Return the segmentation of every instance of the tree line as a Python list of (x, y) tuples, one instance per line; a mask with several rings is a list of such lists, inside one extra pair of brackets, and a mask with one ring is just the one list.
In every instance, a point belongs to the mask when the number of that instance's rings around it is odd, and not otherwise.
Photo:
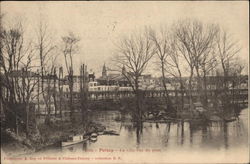
[[(131, 34), (121, 39), (116, 45), (115, 54), (112, 59), (114, 64), (131, 85), (135, 95), (135, 101), (136, 107), (134, 113), (136, 119), (141, 120), (143, 113), (143, 93), (139, 86), (140, 78), (147, 70), (149, 64), (156, 60), (155, 64), (161, 75), (162, 84), (165, 91), (165, 98), (167, 109), (170, 113), (176, 112), (173, 101), (169, 95), (167, 83), (167, 77), (173, 77), (178, 81), (180, 90), (183, 90), (181, 97), (181, 109), (185, 105), (184, 92), (189, 93), (188, 104), (193, 104), (194, 100), (191, 93), (194, 88), (197, 90), (199, 101), (206, 105), (208, 100), (207, 93), (207, 77), (212, 74), (222, 77), (223, 81), (218, 81), (218, 86), (224, 90), (222, 97), (227, 105), (227, 91), (230, 87), (228, 77), (233, 76), (238, 77), (245, 67), (239, 62), (238, 57), (240, 50), (239, 43), (235, 41), (228, 32), (222, 29), (219, 25), (203, 23), (197, 20), (188, 19), (178, 21), (174, 23), (169, 27), (163, 27), (160, 29), (155, 29), (148, 27), (143, 31)], [(21, 128), (29, 136), (30, 127), (35, 126), (34, 121), (35, 105), (40, 113), (40, 109), (44, 103), (46, 113), (45, 124), (49, 125), (52, 115), (51, 111), (52, 105), (55, 109), (54, 115), (62, 117), (62, 109), (66, 106), (70, 111), (70, 118), (71, 122), (75, 122), (74, 111), (74, 72), (79, 72), (80, 76), (80, 101), (82, 116), (82, 120), (86, 122), (87, 118), (87, 85), (88, 80), (86, 76), (87, 69), (85, 64), (81, 66), (78, 71), (73, 69), (74, 64), (73, 62), (74, 56), (79, 52), (79, 43), (81, 39), (72, 33), (62, 36), (59, 44), (52, 40), (48, 24), (44, 21), (40, 21), (37, 27), (33, 42), (25, 37), (25, 30), (21, 21), (17, 21), (9, 27), (1, 23), (0, 34), (0, 62), (1, 84), (0, 86), (1, 114), (4, 113), (6, 117), (6, 126), (14, 129), (17, 136)], [(67, 83), (69, 90), (69, 99), (65, 102), (63, 94), (64, 75), (67, 75)], [(66, 71), (64, 73), (62, 65), (57, 63), (59, 54), (63, 57), (64, 67)], [(188, 84), (183, 79), (183, 77), (188, 74)], [(1, 15), (1, 22), (4, 20), (4, 15)]]
[[(186, 19), (174, 22), (171, 26), (154, 29), (150, 27), (146, 27), (145, 30), (131, 34), (121, 39), (117, 46), (116, 53), (113, 58), (114, 66), (118, 68), (117, 70), (123, 70), (120, 68), (124, 68), (127, 70), (120, 72), (125, 76), (132, 86), (133, 90), (136, 95), (137, 111), (137, 117), (141, 118), (142, 109), (139, 104), (142, 99), (139, 86), (139, 79), (147, 70), (147, 66), (156, 58), (156, 66), (161, 74), (162, 85), (165, 91), (165, 98), (168, 111), (176, 112), (176, 108), (174, 108), (173, 103), (169, 96), (168, 87), (166, 86), (167, 78), (172, 77), (179, 83), (179, 89), (183, 91), (181, 97), (181, 109), (184, 105), (184, 91), (189, 95), (188, 103), (190, 106), (195, 102), (191, 92), (197, 89), (198, 96), (198, 100), (206, 106), (208, 102), (207, 87), (209, 74), (218, 77), (219, 77), (216, 83), (216, 89), (223, 89), (222, 98), (223, 105), (230, 104), (227, 97), (227, 91), (230, 87), (229, 78), (234, 75), (234, 81), (239, 81), (239, 78), (244, 68), (243, 63), (239, 60), (239, 56), (241, 48), (239, 44), (232, 36), (229, 32), (225, 30), (217, 24), (204, 23), (198, 20), (192, 19)], [(184, 75), (188, 77), (188, 83), (183, 80)]]
[[(45, 109), (45, 120), (43, 124), (50, 125), (52, 116), (52, 106), (54, 109), (54, 116), (63, 118), (62, 114), (62, 110), (66, 108), (70, 110), (70, 120), (74, 123), (74, 118), (72, 114), (74, 110), (73, 93), (74, 82), (73, 81), (74, 74), (73, 65), (73, 56), (78, 53), (79, 48), (78, 44), (81, 39), (71, 32), (64, 36), (62, 36), (60, 42), (56, 43), (51, 37), (51, 32), (47, 23), (43, 20), (41, 20), (35, 29), (35, 34), (32, 39), (28, 39), (27, 34), (21, 21), (16, 20), (15, 22), (9, 25), (3, 23), (5, 20), (5, 15), (1, 14), (1, 19), (0, 38), (1, 42), (0, 46), (0, 69), (1, 81), (0, 90), (1, 120), (5, 125), (0, 127), (11, 128), (18, 136), (20, 132), (25, 132), (28, 138), (34, 125), (36, 129), (36, 115), (41, 112), (41, 108)], [(87, 69), (83, 64), (80, 69), (75, 71), (81, 75), (85, 80), (81, 82), (81, 89), (86, 91), (86, 85), (87, 79), (86, 75)], [(69, 89), (69, 98), (65, 103), (65, 99), (63, 96), (63, 85), (67, 84)], [(59, 63), (57, 62), (59, 54), (64, 58), (63, 63)], [(86, 94), (80, 96), (86, 104)], [(62, 69), (66, 67), (65, 72)], [(67, 79), (64, 78), (67, 73)]]

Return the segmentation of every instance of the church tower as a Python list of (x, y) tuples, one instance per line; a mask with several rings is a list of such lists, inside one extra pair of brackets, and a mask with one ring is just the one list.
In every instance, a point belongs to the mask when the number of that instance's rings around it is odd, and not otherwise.
[(126, 69), (124, 65), (123, 64), (122, 70), (122, 74), (125, 75), (126, 75)]
[(106, 68), (105, 63), (104, 63), (102, 71), (102, 77), (107, 77), (107, 72)]

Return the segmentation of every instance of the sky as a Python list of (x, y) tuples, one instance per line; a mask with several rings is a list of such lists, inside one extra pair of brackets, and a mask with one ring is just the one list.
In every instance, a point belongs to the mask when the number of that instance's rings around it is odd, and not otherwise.
[[(74, 56), (74, 66), (77, 67), (82, 63), (88, 64), (88, 69), (92, 69), (98, 75), (100, 75), (103, 64), (108, 63), (110, 58), (114, 55), (115, 43), (122, 37), (132, 33), (133, 31), (142, 29), (146, 26), (150, 26), (157, 29), (161, 26), (170, 25), (179, 19), (192, 18), (197, 19), (206, 23), (216, 23), (230, 32), (236, 40), (238, 40), (242, 48), (240, 54), (240, 58), (245, 61), (248, 61), (249, 51), (249, 32), (248, 1), (208, 1), (204, 2), (200, 1), (166, 1), (164, 2), (160, 1), (156, 2), (148, 1), (120, 1), (105, 1), (103, 2), (99, 1), (93, 2), (88, 1), (82, 2), (66, 1), (56, 2), (58, 1), (32, 2), (6, 2), (1, 2), (1, 12), (4, 13), (10, 22), (19, 19), (23, 19), (25, 26), (27, 35), (34, 39), (35, 30), (38, 25), (39, 20), (43, 19), (47, 22), (53, 39), (59, 42), (60, 38), (70, 32), (72, 32), (81, 38), (79, 45), (80, 48), (79, 53)], [(62, 63), (65, 62), (59, 58), (57, 62)]]

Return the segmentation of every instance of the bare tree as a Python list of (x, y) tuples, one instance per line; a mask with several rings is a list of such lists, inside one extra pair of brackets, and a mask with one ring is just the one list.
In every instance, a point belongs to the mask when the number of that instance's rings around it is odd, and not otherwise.
[(88, 79), (87, 74), (88, 76), (87, 71), (87, 65), (83, 64), (82, 63), (80, 70), (80, 99), (81, 103), (80, 101), (81, 106), (82, 118), (83, 129), (86, 130), (88, 125), (87, 113), (88, 93)]
[[(29, 134), (30, 126), (31, 121), (29, 119), (31, 114), (30, 113), (30, 105), (32, 101), (33, 103), (34, 97), (36, 97), (38, 93), (35, 93), (34, 90), (37, 85), (38, 82), (35, 74), (33, 73), (32, 72), (32, 61), (33, 61), (32, 57), (35, 56), (31, 51), (27, 58), (27, 61), (23, 66), (21, 74), (21, 85), (20, 89), (22, 100), (23, 98), (23, 103), (25, 107), (26, 115), (26, 132), (27, 136)], [(33, 105), (33, 109), (32, 113), (35, 113), (35, 109)], [(34, 122), (33, 123), (34, 125)]]
[(174, 26), (175, 30), (175, 35), (178, 40), (178, 44), (179, 50), (184, 57), (189, 66), (190, 70), (189, 89), (190, 90), (191, 90), (191, 86), (192, 80), (194, 74), (194, 70), (196, 72), (197, 82), (197, 87), (199, 94), (198, 99), (200, 99), (201, 89), (200, 62), (213, 48), (215, 39), (217, 35), (218, 30), (217, 26), (216, 26), (212, 24), (204, 25), (203, 23), (196, 20), (185, 20), (179, 22)]
[(11, 76), (12, 72), (19, 69), (20, 63), (22, 59), (24, 56), (22, 52), (23, 44), (23, 35), (22, 24), (19, 22), (12, 27), (8, 28), (1, 27), (1, 71), (3, 71), (3, 79), (4, 77), (3, 85), (6, 91), (5, 97), (2, 97), (3, 102), (4, 106), (6, 106), (5, 110), (9, 110), (4, 113), (10, 112), (15, 118), (14, 120), (16, 133), (18, 134), (18, 128), (20, 120), (18, 117), (17, 111), (15, 108), (15, 104), (17, 104), (18, 100), (22, 102), (22, 98), (16, 93), (20, 93), (18, 89), (20, 88), (16, 86), (17, 82), (17, 78)]
[(178, 49), (177, 43), (177, 39), (172, 35), (171, 39), (170, 48), (170, 53), (168, 63), (169, 67), (166, 68), (166, 72), (167, 72), (175, 78), (176, 78), (179, 83), (179, 86), (181, 87), (177, 88), (181, 91), (181, 109), (183, 109), (184, 105), (184, 97), (185, 87), (182, 75), (183, 73), (183, 71), (181, 67), (181, 64), (184, 64), (179, 62), (182, 58), (181, 54)]
[(169, 96), (169, 93), (166, 84), (166, 77), (165, 75), (166, 67), (169, 67), (168, 58), (171, 54), (170, 46), (171, 46), (170, 39), (170, 33), (165, 29), (163, 29), (161, 30), (159, 35), (157, 35), (157, 33), (151, 29), (149, 34), (150, 36), (150, 38), (154, 44), (157, 56), (158, 59), (160, 63), (160, 67), (162, 75), (162, 82), (166, 95), (166, 97), (164, 93), (165, 100), (166, 98), (167, 108), (169, 110), (173, 110), (172, 102)]
[(53, 51), (54, 51), (56, 47), (52, 40), (47, 23), (43, 20), (41, 19), (39, 22), (37, 30), (37, 39), (36, 46), (38, 53), (40, 71), (41, 79), (38, 81), (41, 82), (41, 85), (39, 83), (39, 87), (41, 86), (41, 90), (39, 89), (39, 96), (37, 97), (38, 99), (38, 114), (40, 111), (40, 95), (42, 95), (42, 98), (45, 103), (46, 107), (46, 112), (47, 114), (49, 109), (50, 111), (50, 102), (51, 96), (48, 95), (51, 93), (47, 93), (51, 91), (50, 90), (46, 90), (45, 92), (44, 85), (45, 85), (44, 82), (49, 79), (46, 79), (44, 78), (46, 74), (47, 72), (47, 75), (51, 71), (48, 64), (49, 64), (49, 62), (53, 57), (54, 56)]
[(54, 67), (53, 76), (53, 99), (55, 111), (54, 112), (55, 118), (57, 115), (57, 111), (58, 107), (57, 100), (57, 84), (58, 84), (56, 80), (57, 80), (57, 69), (58, 68)]
[(58, 84), (59, 98), (59, 104), (60, 116), (62, 120), (62, 107), (63, 95), (62, 97), (63, 93), (63, 67), (59, 67), (58, 78)]
[(203, 87), (202, 87), (204, 91), (203, 101), (204, 105), (207, 105), (208, 98), (207, 91), (208, 87), (207, 89), (207, 75), (211, 74), (209, 73), (211, 72), (216, 68), (218, 64), (216, 55), (214, 50), (210, 51), (212, 52), (209, 52), (203, 56), (203, 57), (200, 61), (200, 65), (201, 73), (203, 81)]
[(139, 79), (147, 68), (148, 63), (155, 53), (155, 49), (152, 42), (151, 41), (147, 30), (143, 33), (139, 33), (131, 35), (128, 37), (122, 39), (119, 45), (117, 45), (117, 52), (116, 56), (114, 56), (113, 60), (123, 75), (128, 81), (132, 87), (133, 90), (136, 96), (136, 107), (137, 111), (135, 115), (140, 121), (142, 116), (141, 106), (140, 108), (141, 102), (141, 94), (139, 86)]
[[(3, 70), (4, 79), (3, 83), (6, 93), (1, 99), (4, 101), (5, 113), (10, 113), (12, 118), (14, 116), (15, 131), (18, 136), (19, 131), (19, 123), (21, 122), (25, 123), (26, 128), (25, 128), (27, 136), (29, 132), (30, 118), (30, 111), (34, 96), (35, 94), (34, 89), (37, 84), (37, 80), (36, 75), (32, 73), (32, 69), (35, 67), (32, 62), (34, 61), (34, 46), (30, 43), (24, 43), (24, 33), (21, 22), (19, 22), (12, 27), (1, 30), (1, 36), (1, 63), (1, 70)], [(25, 112), (25, 116), (21, 114)]]
[(77, 53), (78, 49), (78, 42), (81, 40), (72, 33), (70, 33), (66, 36), (62, 37), (63, 45), (63, 53), (65, 61), (66, 68), (68, 75), (68, 82), (70, 93), (69, 107), (71, 111), (70, 114), (71, 121), (74, 121), (73, 116), (74, 107), (73, 104), (73, 87), (74, 83), (73, 78), (73, 55)]
[(55, 111), (55, 115), (57, 110), (56, 87), (56, 56), (54, 56), (51, 61), (51, 65), (50, 63), (47, 63), (46, 70), (45, 72), (44, 70), (44, 74), (43, 78), (44, 82), (43, 97), (46, 107), (46, 116), (45, 123), (49, 125), (50, 124), (51, 112), (51, 108), (53, 103)]
[(217, 38), (218, 58), (219, 56), (220, 65), (222, 69), (224, 77), (223, 84), (223, 88), (226, 89), (228, 88), (228, 80), (227, 80), (230, 75), (230, 71), (233, 67), (233, 62), (234, 64), (236, 55), (240, 52), (241, 48), (239, 46), (238, 42), (233, 40), (233, 39), (228, 32), (224, 30), (220, 30), (220, 32)]
[[(231, 83), (234, 89), (235, 81), (238, 78), (239, 74), (236, 74), (241, 72), (243, 68), (237, 66), (241, 65), (237, 60), (237, 56), (241, 49), (238, 42), (233, 38), (231, 34), (230, 34), (225, 30), (221, 30), (221, 28), (218, 36), (217, 39), (217, 46), (219, 65), (218, 70), (222, 70), (223, 80), (222, 87), (224, 91), (220, 95), (222, 102), (222, 104), (224, 107), (229, 105), (230, 103), (229, 94), (228, 96), (228, 91), (230, 88), (229, 84), (231, 81)], [(221, 71), (217, 71), (218, 73)]]

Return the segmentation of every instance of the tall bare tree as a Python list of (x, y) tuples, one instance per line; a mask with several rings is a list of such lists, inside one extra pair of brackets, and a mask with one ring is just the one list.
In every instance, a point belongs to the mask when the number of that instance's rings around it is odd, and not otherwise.
[(46, 116), (45, 123), (49, 125), (50, 124), (51, 112), (52, 104), (54, 107), (55, 111), (54, 111), (56, 115), (57, 108), (56, 89), (57, 89), (56, 84), (56, 77), (57, 79), (56, 72), (56, 62), (57, 56), (53, 56), (50, 62), (48, 63), (47, 64), (46, 68), (44, 72), (43, 80), (44, 82), (43, 97), (46, 107)]
[[(55, 44), (53, 42), (49, 29), (48, 25), (45, 20), (41, 19), (40, 18), (39, 24), (38, 24), (36, 33), (37, 37), (36, 45), (40, 66), (40, 72), (41, 78), (39, 81), (41, 84), (38, 85), (41, 86), (41, 89), (39, 89), (40, 93), (38, 97), (38, 101), (40, 102), (40, 95), (42, 95), (43, 102), (45, 102), (46, 110), (45, 108), (47, 114), (50, 109), (50, 105), (52, 104), (49, 104), (51, 97), (48, 92), (51, 92), (48, 90), (45, 91), (44, 86), (45, 81), (49, 79), (45, 79), (46, 74), (47, 74), (51, 71), (50, 68), (49, 62), (53, 57), (54, 56), (53, 52), (56, 48)], [(38, 112), (40, 112), (40, 103), (38, 103)]]
[(80, 70), (80, 100), (82, 116), (82, 121), (83, 129), (86, 131), (88, 124), (87, 113), (88, 97), (88, 80), (87, 65), (83, 64), (82, 63)]
[[(34, 59), (34, 46), (30, 43), (24, 43), (24, 32), (23, 27), (21, 22), (19, 22), (13, 26), (7, 28), (1, 29), (1, 74), (3, 70), (3, 79), (4, 77), (3, 85), (6, 91), (4, 97), (1, 96), (1, 98), (4, 102), (5, 113), (10, 113), (10, 116), (14, 118), (13, 120), (16, 134), (18, 135), (19, 131), (19, 123), (21, 122), (25, 123), (25, 128), (27, 136), (29, 132), (30, 118), (30, 113), (31, 105), (33, 101), (34, 97), (37, 93), (34, 92), (37, 81), (36, 76), (31, 72), (34, 67), (33, 63)], [(10, 124), (13, 122), (9, 122)], [(24, 113), (25, 115), (21, 114)]]
[[(151, 29), (150, 28), (149, 36), (150, 34), (150, 39), (151, 39), (155, 47), (157, 57), (160, 63), (159, 63), (161, 71), (162, 77), (162, 82), (165, 92), (164, 96), (166, 100), (168, 110), (173, 110), (172, 102), (169, 96), (169, 93), (166, 84), (166, 77), (165, 75), (166, 67), (169, 67), (168, 57), (171, 55), (170, 45), (171, 46), (170, 36), (170, 32), (167, 32), (167, 29), (161, 29), (160, 34), (157, 34), (157, 32)], [(166, 93), (166, 97), (165, 95)]]
[(201, 97), (203, 97), (202, 101), (203, 100), (204, 105), (207, 105), (208, 101), (208, 97), (207, 92), (208, 88), (207, 87), (207, 76), (212, 73), (213, 73), (212, 71), (216, 68), (218, 64), (215, 50), (211, 50), (211, 52), (209, 52), (203, 56), (203, 57), (200, 61), (200, 66), (202, 78), (203, 87), (202, 88), (204, 92), (204, 96)]
[[(181, 65), (184, 63), (181, 63), (182, 57), (180, 54), (181, 54), (178, 49), (177, 43), (177, 39), (171, 35), (170, 48), (170, 53), (168, 63), (168, 67), (166, 68), (166, 72), (168, 73), (176, 79), (177, 79), (178, 82), (180, 87), (178, 88), (181, 92), (181, 109), (183, 109), (184, 105), (184, 97), (185, 87), (183, 77), (183, 71)], [(174, 81), (175, 83), (175, 80)]]
[[(237, 56), (241, 49), (238, 42), (233, 39), (232, 35), (231, 35), (225, 30), (221, 30), (220, 28), (219, 34), (217, 38), (217, 47), (218, 53), (219, 67), (220, 65), (219, 70), (222, 70), (223, 78), (223, 83), (222, 87), (224, 91), (223, 92), (221, 95), (222, 99), (221, 98), (223, 107), (224, 106), (228, 106), (230, 103), (230, 101), (229, 96), (227, 91), (229, 88), (229, 81), (230, 81), (234, 84), (234, 80), (230, 80), (230, 76), (234, 76), (236, 77), (232, 77), (236, 79), (238, 75), (236, 73), (235, 75), (237, 68)], [(241, 70), (241, 69), (242, 68), (238, 69)]]
[(174, 26), (175, 30), (175, 35), (178, 40), (178, 46), (181, 53), (184, 57), (189, 66), (190, 70), (189, 89), (190, 91), (191, 89), (191, 85), (193, 76), (195, 71), (197, 79), (197, 87), (199, 94), (198, 99), (200, 99), (201, 89), (200, 63), (202, 63), (200, 61), (210, 52), (213, 47), (217, 34), (218, 30), (217, 26), (216, 26), (212, 24), (203, 24), (202, 22), (195, 20), (185, 20), (179, 22)]
[(58, 78), (58, 84), (59, 98), (59, 104), (60, 116), (62, 120), (62, 108), (63, 94), (63, 67), (59, 67)]
[(18, 117), (17, 111), (14, 105), (18, 103), (18, 100), (22, 101), (21, 95), (16, 93), (20, 93), (16, 86), (18, 79), (12, 76), (11, 77), (12, 71), (13, 72), (19, 69), (21, 61), (24, 57), (24, 54), (22, 53), (23, 43), (23, 32), (22, 25), (20, 22), (11, 27), (1, 27), (1, 74), (3, 70), (3, 75), (4, 81), (2, 81), (6, 92), (5, 97), (2, 97), (3, 103), (5, 107), (5, 113), (9, 112), (13, 115), (15, 124), (15, 128), (17, 135), (18, 133), (18, 128), (20, 120)]
[(150, 60), (156, 52), (152, 42), (151, 41), (149, 35), (148, 30), (146, 30), (142, 33), (139, 33), (133, 34), (127, 37), (123, 38), (117, 47), (116, 56), (114, 56), (113, 60), (123, 75), (128, 81), (132, 87), (133, 90), (136, 96), (136, 106), (137, 112), (135, 112), (135, 114), (136, 118), (140, 120), (142, 119), (141, 103), (141, 94), (142, 94), (139, 87), (139, 79), (145, 71)]
[[(38, 94), (34, 91), (36, 86), (37, 86), (38, 81), (36, 76), (38, 76), (32, 72), (32, 66), (33, 68), (32, 62), (34, 58), (35, 54), (32, 52), (30, 52), (27, 57), (27, 62), (22, 66), (21, 77), (20, 79), (21, 81), (20, 93), (23, 100), (24, 101), (22, 101), (25, 107), (26, 119), (26, 135), (29, 135), (30, 127), (34, 125), (34, 123), (34, 122), (31, 123), (30, 119), (30, 115), (33, 115), (29, 112), (35, 113), (35, 109), (34, 104), (33, 102), (33, 108), (30, 106)], [(34, 111), (30, 111), (31, 108)], [(36, 119), (34, 118), (32, 119), (36, 121)], [(33, 117), (35, 117), (34, 114)], [(31, 125), (32, 123), (33, 125)]]
[(72, 33), (70, 33), (66, 36), (62, 37), (63, 45), (63, 49), (62, 51), (64, 56), (66, 68), (68, 75), (68, 82), (70, 94), (69, 106), (71, 113), (70, 111), (70, 115), (71, 121), (74, 121), (73, 114), (74, 109), (73, 102), (73, 87), (74, 83), (73, 78), (73, 55), (76, 54), (79, 48), (78, 47), (78, 43), (80, 40), (81, 39), (77, 37)]
[(223, 88), (226, 89), (228, 88), (228, 82), (227, 80), (230, 75), (230, 71), (233, 67), (233, 65), (235, 62), (236, 56), (240, 51), (241, 49), (237, 41), (234, 41), (234, 40), (230, 34), (226, 31), (221, 29), (217, 38), (218, 57), (220, 62), (220, 66), (221, 66), (224, 77), (223, 84)]

